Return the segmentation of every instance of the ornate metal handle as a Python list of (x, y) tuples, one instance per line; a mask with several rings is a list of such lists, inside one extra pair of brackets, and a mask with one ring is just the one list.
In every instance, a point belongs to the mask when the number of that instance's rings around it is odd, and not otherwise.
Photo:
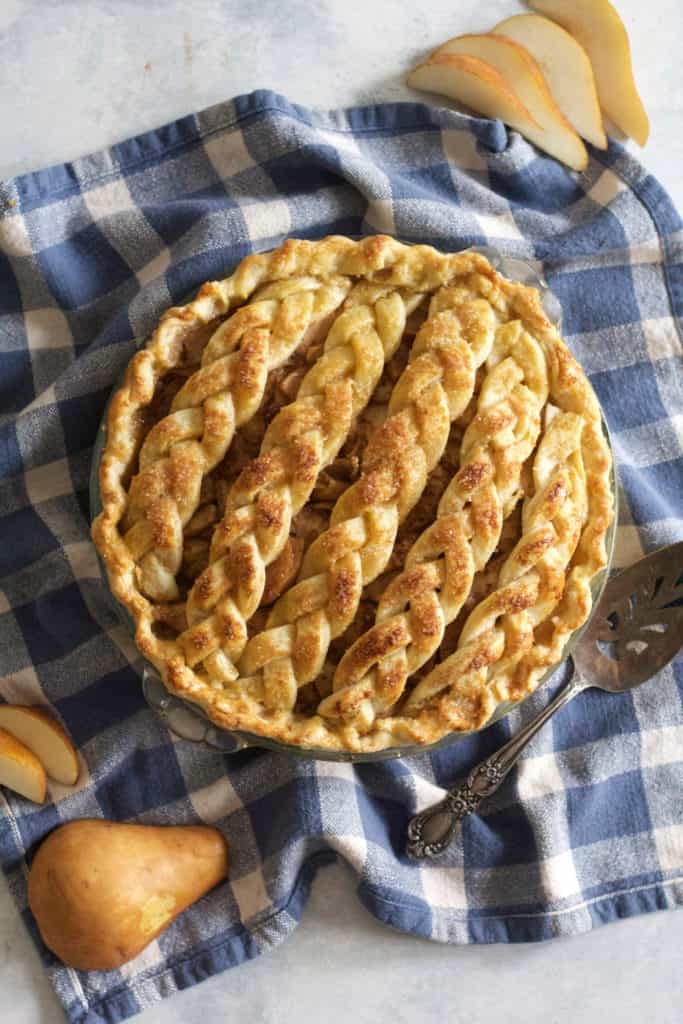
[(443, 800), (419, 813), (409, 822), (408, 833), (407, 854), (414, 859), (433, 858), (442, 854), (452, 842), (458, 822), (478, 809), (480, 803), (498, 789), (531, 739), (552, 715), (588, 685), (582, 677), (576, 675), (547, 706), (504, 746), (472, 769), (465, 782), (451, 788)]
[(472, 769), (465, 782), (449, 790), (444, 799), (415, 816), (409, 823), (407, 851), (408, 855), (414, 859), (433, 858), (443, 853), (450, 844), (455, 832), (457, 823), (477, 809), (481, 801), (496, 790), (507, 773), (497, 762), (497, 755), (493, 755)]

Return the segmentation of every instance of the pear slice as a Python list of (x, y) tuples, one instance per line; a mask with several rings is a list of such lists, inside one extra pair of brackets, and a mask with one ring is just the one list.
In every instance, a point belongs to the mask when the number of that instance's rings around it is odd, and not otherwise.
[(8, 732), (0, 728), (0, 784), (36, 803), (44, 803), (46, 790), (46, 775), (43, 766), (34, 753)]
[(453, 38), (438, 48), (429, 60), (446, 55), (464, 55), (477, 58), (488, 63), (503, 76), (538, 125), (522, 132), (536, 146), (575, 170), (584, 170), (589, 159), (584, 144), (556, 105), (545, 80), (536, 62), (522, 46), (503, 36), (492, 34), (476, 35), (472, 34)]
[(10, 733), (36, 755), (43, 765), (49, 777), (66, 785), (73, 785), (77, 781), (79, 773), (79, 764), (76, 752), (68, 736), (60, 724), (40, 708), (17, 705), (0, 705), (0, 728)]
[(539, 15), (531, 14), (514, 15), (496, 25), (492, 32), (508, 38), (524, 47), (538, 65), (557, 105), (579, 135), (600, 149), (608, 147), (603, 125), (592, 66), (584, 48), (567, 32), (559, 25)]
[(618, 13), (608, 0), (528, 0), (531, 7), (562, 25), (585, 49), (592, 63), (600, 105), (615, 126), (643, 147), (649, 135), (649, 121), (634, 81), (628, 34)]
[(538, 128), (532, 116), (511, 88), (506, 80), (497, 70), (481, 60), (468, 56), (454, 56), (445, 54), (431, 58), (428, 62), (418, 66), (408, 75), (407, 82), (411, 87), (450, 97), (477, 112), (491, 118), (497, 118), (524, 134)]

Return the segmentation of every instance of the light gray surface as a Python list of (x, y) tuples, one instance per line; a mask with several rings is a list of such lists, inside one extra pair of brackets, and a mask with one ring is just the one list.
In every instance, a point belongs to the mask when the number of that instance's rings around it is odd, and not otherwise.
[[(301, 103), (328, 107), (417, 97), (402, 84), (403, 73), (415, 59), (450, 35), (481, 30), (522, 8), (511, 0), (432, 0), (411, 6), (399, 0), (251, 0), (215, 2), (157, 0), (0, 0), (0, 178), (80, 155), (257, 86), (274, 89)], [(138, 1019), (144, 1024), (207, 1024), (236, 1018), (258, 1022), (338, 1023), (463, 1021), (538, 1024), (591, 1024), (606, 1013), (623, 1024), (680, 1024), (683, 998), (683, 914), (660, 913), (637, 918), (573, 939), (529, 946), (441, 947), (392, 932), (375, 923), (358, 904), (348, 872), (337, 866), (321, 874), (299, 930), (274, 953), (213, 979), (148, 1010)], [(652, 137), (642, 159), (683, 207), (683, 63), (680, 59), (683, 19), (681, 0), (616, 0), (631, 33), (639, 85), (652, 122)], [(0, 1018), (4, 1024), (61, 1024), (63, 1016), (5, 886), (0, 879)]]
[[(218, 1024), (234, 1021), (263, 1024), (431, 1024), (596, 1024), (613, 1020), (621, 1024), (680, 1024), (682, 1003), (681, 954), (683, 947), (683, 912), (656, 913), (611, 925), (583, 936), (538, 944), (446, 947), (396, 933), (376, 923), (357, 901), (350, 872), (336, 865), (320, 873), (301, 925), (285, 943), (268, 955), (213, 978), (147, 1010), (134, 1020), (144, 1024)], [(62, 1024), (63, 1017), (6, 891), (0, 889), (0, 983), (2, 1024)]]
[[(503, 18), (527, 9), (513, 0), (305, 0), (0, 0), (0, 112), (2, 116), (0, 178), (80, 155), (224, 99), (257, 88), (270, 88), (301, 104), (333, 107), (387, 100), (414, 100), (422, 97), (404, 84), (405, 73), (416, 61), (451, 35), (486, 31)], [(683, 37), (683, 5), (680, 0), (616, 0), (631, 36), (638, 83), (653, 129), (643, 159), (683, 207), (683, 63), (680, 58), (680, 42)]]

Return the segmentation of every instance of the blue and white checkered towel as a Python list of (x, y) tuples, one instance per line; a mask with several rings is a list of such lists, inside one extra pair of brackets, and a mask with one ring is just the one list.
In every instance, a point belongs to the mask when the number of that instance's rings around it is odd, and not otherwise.
[[(398, 104), (327, 113), (305, 110), (262, 91), (218, 106), (85, 159), (19, 178), (0, 187), (0, 576), (0, 694), (5, 701), (51, 703), (78, 745), (85, 764), (76, 790), (52, 784), (48, 804), (39, 808), (6, 791), (0, 795), (0, 859), (16, 899), (71, 1021), (117, 1021), (155, 1000), (278, 944), (296, 925), (316, 868), (339, 855), (358, 873), (358, 895), (372, 914), (394, 927), (445, 942), (525, 941), (581, 932), (614, 919), (683, 903), (683, 661), (666, 669), (654, 683), (621, 697), (589, 692), (562, 712), (536, 739), (513, 779), (463, 829), (461, 839), (441, 863), (415, 865), (403, 853), (407, 820), (549, 700), (550, 686), (490, 730), (429, 756), (372, 765), (309, 763), (258, 750), (225, 757), (173, 739), (143, 701), (130, 639), (112, 612), (89, 538), (88, 480), (93, 442), (107, 396), (122, 367), (163, 311), (208, 279), (221, 277), (252, 249), (275, 246), (285, 237), (386, 232), (452, 249), (483, 243), (538, 263), (562, 303), (566, 339), (591, 376), (612, 430), (623, 489), (616, 564), (627, 564), (648, 549), (683, 538), (683, 376), (681, 372), (683, 297), (682, 224), (662, 188), (619, 146), (594, 154), (584, 175), (573, 174), (500, 125), (417, 104)], [(61, 821), (101, 815), (120, 821), (216, 823), (229, 836), (234, 860), (230, 880), (189, 910), (134, 961), (117, 972), (84, 974), (64, 968), (42, 946), (26, 906), (26, 866), (38, 841)]]

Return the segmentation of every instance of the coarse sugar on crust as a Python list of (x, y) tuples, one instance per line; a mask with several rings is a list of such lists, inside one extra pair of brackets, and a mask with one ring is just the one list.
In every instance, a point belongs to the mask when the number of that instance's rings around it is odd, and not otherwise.
[(146, 347), (135, 354), (111, 403), (99, 472), (102, 510), (91, 528), (114, 594), (135, 620), (137, 645), (174, 693), (199, 705), (218, 726), (305, 747), (368, 752), (405, 744), (429, 744), (453, 732), (481, 728), (501, 702), (521, 699), (560, 657), (568, 638), (591, 614), (591, 581), (606, 564), (606, 535), (614, 516), (610, 457), (598, 404), (586, 376), (548, 319), (535, 289), (506, 280), (478, 252), (445, 253), (378, 235), (357, 241), (333, 235), (317, 242), (290, 239), (274, 251), (247, 257), (229, 278), (203, 285), (193, 302), (165, 313)]

